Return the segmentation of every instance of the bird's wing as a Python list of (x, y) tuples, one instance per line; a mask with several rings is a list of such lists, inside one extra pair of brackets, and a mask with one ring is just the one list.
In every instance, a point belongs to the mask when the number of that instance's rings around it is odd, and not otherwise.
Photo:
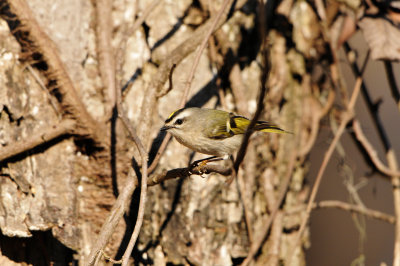
[(240, 134), (244, 134), (250, 122), (247, 118), (240, 116), (235, 116), (231, 115), (229, 121), (229, 125), (230, 129), (235, 135)]
[[(239, 135), (245, 133), (250, 123), (250, 120), (242, 116), (236, 116), (230, 113), (225, 122), (218, 121), (214, 121), (210, 124), (210, 128), (214, 129), (206, 136), (214, 139), (223, 139), (231, 137), (235, 135)], [(259, 131), (273, 133), (290, 133), (280, 128), (276, 125), (265, 121), (257, 121), (254, 130)]]
[(215, 125), (210, 133), (207, 134), (207, 137), (214, 139), (223, 139), (228, 138), (233, 136), (234, 134), (232, 131), (227, 129), (227, 125), (225, 124), (221, 124), (219, 125)]
[(213, 139), (222, 139), (229, 138), (235, 135), (233, 131), (231, 130), (229, 122), (229, 117), (226, 113), (226, 115), (221, 115), (216, 118), (217, 119), (209, 120), (208, 123), (208, 127), (213, 129), (212, 130), (206, 133), (206, 136)]
[[(250, 120), (244, 117), (240, 116), (234, 116), (230, 118), (230, 127), (234, 134), (244, 134), (248, 127), (250, 123)], [(254, 130), (257, 131), (267, 132), (272, 133), (288, 133), (288, 132), (280, 128), (276, 125), (272, 123), (264, 121), (257, 121), (255, 127), (254, 125)]]

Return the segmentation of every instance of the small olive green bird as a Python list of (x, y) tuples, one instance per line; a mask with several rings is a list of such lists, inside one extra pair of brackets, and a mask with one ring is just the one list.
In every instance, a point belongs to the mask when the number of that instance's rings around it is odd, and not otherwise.
[[(244, 134), (251, 121), (245, 117), (236, 115), (235, 114), (220, 110), (191, 107), (177, 110), (170, 114), (161, 130), (170, 132), (177, 140), (181, 144), (197, 152), (220, 157), (226, 159), (237, 151), (241, 145)], [(258, 121), (253, 129), (256, 131), (278, 133), (290, 133), (267, 121)]]

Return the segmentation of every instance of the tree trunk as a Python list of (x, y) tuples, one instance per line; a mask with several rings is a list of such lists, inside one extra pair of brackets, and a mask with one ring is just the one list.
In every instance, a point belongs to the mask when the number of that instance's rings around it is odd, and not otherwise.
[[(131, 264), (236, 265), (306, 265), (304, 248), (310, 247), (308, 228), (309, 213), (305, 207), (310, 193), (305, 181), (310, 163), (308, 156), (316, 141), (321, 121), (331, 113), (351, 113), (346, 90), (340, 88), (341, 78), (336, 60), (336, 40), (333, 35), (335, 13), (339, 18), (339, 7), (350, 9), (340, 1), (325, 9), (320, 3), (284, 1), (228, 1), (225, 9), (223, 1), (124, 1), (30, 1), (17, 0), (1, 2), (0, 105), (0, 205), (1, 251), (0, 264), (25, 263), (37, 265), (78, 263), (84, 265), (105, 264), (108, 258), (120, 260), (135, 227), (142, 218), (139, 210), (141, 177), (145, 176), (141, 144), (148, 154), (149, 180), (142, 227), (130, 259)], [(201, 174), (187, 167), (194, 161), (206, 156), (192, 151), (171, 139), (164, 150), (161, 144), (167, 137), (160, 129), (170, 113), (180, 108), (183, 101), (188, 106), (222, 109), (252, 118), (257, 112), (259, 120), (271, 121), (291, 134), (252, 133), (244, 158), (231, 184), (227, 182), (232, 171), (230, 160), (214, 163), (225, 171), (210, 167), (209, 173)], [(339, 88), (341, 97), (336, 98), (343, 107), (332, 111), (335, 94)], [(189, 77), (190, 70), (197, 64), (192, 82)], [(129, 119), (130, 131), (123, 125), (124, 117)], [(208, 47), (200, 54), (200, 46), (205, 40)], [(337, 115), (338, 125), (346, 119)], [(181, 101), (186, 89), (189, 97)], [(119, 195), (122, 203), (114, 206)], [(207, 41), (207, 32), (213, 33)]]

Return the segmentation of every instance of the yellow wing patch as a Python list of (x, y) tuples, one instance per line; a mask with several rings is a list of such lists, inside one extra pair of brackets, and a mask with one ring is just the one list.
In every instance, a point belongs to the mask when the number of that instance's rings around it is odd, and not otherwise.
[[(244, 134), (248, 127), (250, 123), (250, 120), (244, 117), (240, 116), (230, 116), (230, 124), (229, 122), (230, 130), (235, 134)], [(255, 131), (259, 131), (271, 133), (290, 133), (280, 128), (276, 125), (265, 121), (258, 121), (255, 126), (254, 129)]]

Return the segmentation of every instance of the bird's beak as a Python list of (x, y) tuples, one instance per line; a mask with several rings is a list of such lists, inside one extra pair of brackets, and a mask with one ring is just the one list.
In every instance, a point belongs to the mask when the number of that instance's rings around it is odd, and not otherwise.
[(159, 130), (162, 131), (166, 131), (174, 127), (172, 126), (164, 126)]

